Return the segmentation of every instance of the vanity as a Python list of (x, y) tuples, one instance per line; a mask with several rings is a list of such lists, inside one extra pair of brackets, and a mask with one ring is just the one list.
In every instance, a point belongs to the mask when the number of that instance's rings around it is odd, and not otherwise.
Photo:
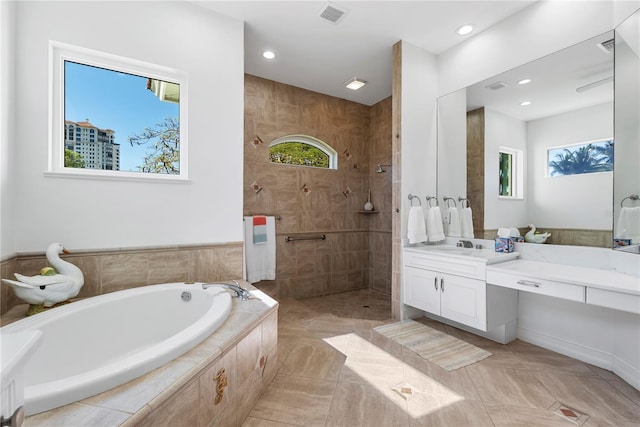
[(402, 300), (405, 305), (421, 310), (433, 318), (465, 329), (469, 326), (473, 332), (504, 344), (515, 339), (518, 310), (518, 291), (507, 287), (494, 286), (487, 283), (487, 273), (489, 266), (516, 260), (519, 253), (497, 253), (492, 249), (483, 249), (463, 248), (447, 245), (427, 245), (427, 246), (404, 247), (404, 276), (402, 294)]

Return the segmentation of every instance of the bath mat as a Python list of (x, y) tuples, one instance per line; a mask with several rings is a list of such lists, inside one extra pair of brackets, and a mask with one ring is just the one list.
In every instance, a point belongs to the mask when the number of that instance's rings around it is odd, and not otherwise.
[(395, 341), (418, 354), (423, 358), (432, 362), (449, 371), (455, 370), (482, 360), (492, 355), (491, 353), (447, 334), (412, 320), (407, 320), (374, 328), (377, 332)]

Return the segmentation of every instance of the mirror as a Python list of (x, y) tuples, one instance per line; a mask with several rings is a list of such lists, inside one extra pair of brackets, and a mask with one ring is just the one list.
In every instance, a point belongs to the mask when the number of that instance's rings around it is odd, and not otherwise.
[(613, 117), (613, 32), (608, 32), (438, 99), (438, 197), (443, 210), (443, 218), (448, 218), (444, 197), (452, 197), (460, 205), (459, 197), (468, 198), (473, 212), (475, 238), (493, 239), (499, 227), (516, 227), (524, 235), (533, 223), (539, 231), (552, 232), (546, 243), (588, 246), (611, 247), (613, 215), (612, 175)]
[[(629, 250), (638, 253), (638, 244), (640, 244), (640, 202), (637, 198), (640, 192), (640, 55), (640, 10), (622, 23), (615, 31), (615, 141), (614, 198), (614, 249)], [(635, 214), (635, 227), (632, 222)]]

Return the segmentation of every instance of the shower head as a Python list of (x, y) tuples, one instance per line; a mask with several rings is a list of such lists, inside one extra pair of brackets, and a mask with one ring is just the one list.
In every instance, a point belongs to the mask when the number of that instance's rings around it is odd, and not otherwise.
[(382, 167), (389, 167), (393, 166), (390, 164), (378, 164), (376, 169), (376, 173), (382, 173), (387, 171)]

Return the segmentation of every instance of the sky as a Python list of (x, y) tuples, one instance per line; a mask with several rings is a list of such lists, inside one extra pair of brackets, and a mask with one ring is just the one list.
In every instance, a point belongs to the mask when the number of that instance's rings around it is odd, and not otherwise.
[(137, 166), (142, 165), (146, 146), (132, 146), (128, 141), (129, 136), (142, 133), (145, 128), (153, 128), (157, 123), (162, 123), (165, 117), (179, 117), (179, 105), (159, 100), (154, 93), (146, 89), (147, 78), (86, 65), (65, 61), (65, 120), (79, 122), (87, 120), (99, 129), (110, 129), (115, 131), (115, 142), (120, 144), (120, 171), (138, 171)]

